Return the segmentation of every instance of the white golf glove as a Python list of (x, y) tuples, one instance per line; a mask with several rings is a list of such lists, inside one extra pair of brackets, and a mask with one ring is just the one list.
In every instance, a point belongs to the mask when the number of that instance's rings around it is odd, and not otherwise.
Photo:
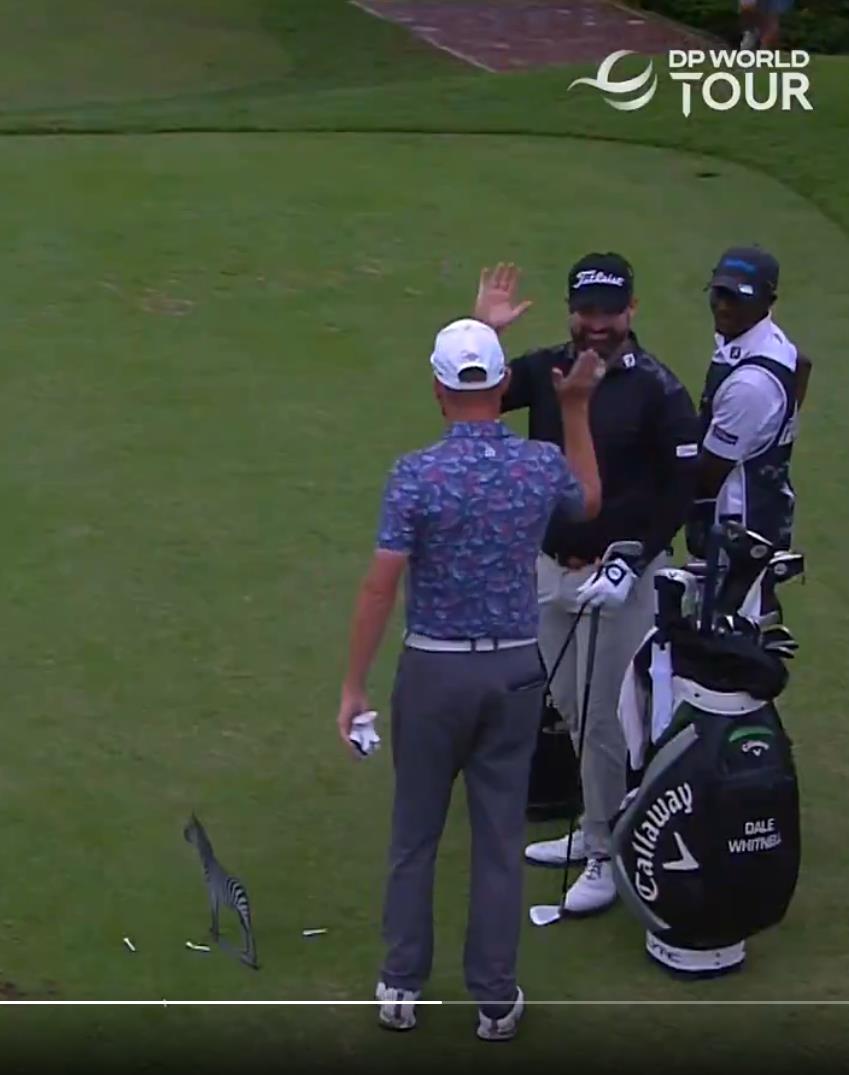
[(620, 606), (625, 602), (631, 591), (637, 576), (624, 560), (616, 558), (606, 563), (601, 564), (595, 574), (578, 588), (577, 596), (582, 605), (586, 603), (591, 608), (604, 606), (615, 608)]
[(379, 749), (381, 739), (374, 728), (374, 722), (378, 714), (373, 710), (362, 713), (353, 718), (351, 732), (348, 738), (357, 749), (363, 757), (367, 757)]

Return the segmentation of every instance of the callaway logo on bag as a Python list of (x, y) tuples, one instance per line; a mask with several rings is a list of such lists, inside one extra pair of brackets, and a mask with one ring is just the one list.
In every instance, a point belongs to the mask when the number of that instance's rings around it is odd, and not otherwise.
[(704, 711), (684, 702), (669, 736), (649, 763), (639, 789), (616, 824), (613, 836), (615, 880), (623, 900), (648, 930), (666, 942), (690, 948), (720, 947), (733, 944), (782, 920), (797, 884), (800, 856), (798, 790), (790, 743), (771, 702), (739, 718)]

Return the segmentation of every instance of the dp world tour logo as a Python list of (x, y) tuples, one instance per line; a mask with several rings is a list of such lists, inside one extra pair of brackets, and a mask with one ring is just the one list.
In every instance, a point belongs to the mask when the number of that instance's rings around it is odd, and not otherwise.
[[(788, 56), (772, 50), (670, 50), (667, 54), (667, 77), (681, 87), (681, 112), (684, 117), (690, 117), (695, 95), (711, 111), (726, 111), (744, 103), (750, 110), (759, 112), (777, 109), (788, 112), (795, 106), (807, 111), (813, 110), (809, 98), (810, 78), (803, 70), (810, 62), (810, 55), (802, 50), (792, 50)], [(601, 63), (595, 77), (574, 78), (567, 90), (583, 84), (601, 92), (607, 104), (620, 111), (635, 111), (649, 104), (658, 89), (658, 76), (654, 70), (654, 62), (651, 58), (640, 75), (616, 79), (612, 71), (619, 61), (636, 53), (629, 50), (619, 50), (607, 56)]]
[[(587, 85), (614, 96), (604, 98), (607, 103), (618, 110), (629, 111), (640, 109), (650, 102), (657, 89), (658, 79), (653, 70), (653, 61), (649, 60), (648, 65), (641, 75), (618, 81), (612, 77), (612, 70), (619, 60), (634, 53), (629, 50), (619, 50), (606, 57), (600, 65), (595, 78), (584, 77), (573, 80), (567, 89), (571, 90), (575, 85)], [(647, 85), (648, 89), (640, 93)]]

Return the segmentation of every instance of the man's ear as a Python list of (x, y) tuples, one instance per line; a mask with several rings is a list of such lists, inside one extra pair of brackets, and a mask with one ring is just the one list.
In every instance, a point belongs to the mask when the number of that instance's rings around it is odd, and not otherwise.
[(489, 390), (497, 392), (497, 398), (500, 404), (502, 402), (511, 382), (512, 374), (512, 369), (508, 366), (506, 369), (505, 374), (501, 381), (495, 390)]
[(435, 376), (433, 379), (433, 393), (439, 407), (441, 413), (445, 418), (445, 406), (444, 402), (445, 398), (445, 389)]
[(632, 318), (636, 315), (639, 305), (639, 301), (637, 297), (632, 297), (629, 306), (629, 311)]

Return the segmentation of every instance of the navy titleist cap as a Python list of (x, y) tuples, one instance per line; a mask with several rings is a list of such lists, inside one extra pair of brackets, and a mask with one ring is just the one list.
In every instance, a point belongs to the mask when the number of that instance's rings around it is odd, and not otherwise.
[(708, 287), (719, 288), (730, 291), (744, 299), (764, 298), (771, 299), (776, 295), (779, 276), (779, 265), (777, 260), (766, 251), (758, 247), (733, 247), (723, 253), (714, 269)]
[(572, 266), (568, 279), (568, 300), (570, 311), (595, 308), (612, 313), (621, 313), (629, 304), (633, 296), (634, 274), (629, 262), (618, 253), (588, 253)]

